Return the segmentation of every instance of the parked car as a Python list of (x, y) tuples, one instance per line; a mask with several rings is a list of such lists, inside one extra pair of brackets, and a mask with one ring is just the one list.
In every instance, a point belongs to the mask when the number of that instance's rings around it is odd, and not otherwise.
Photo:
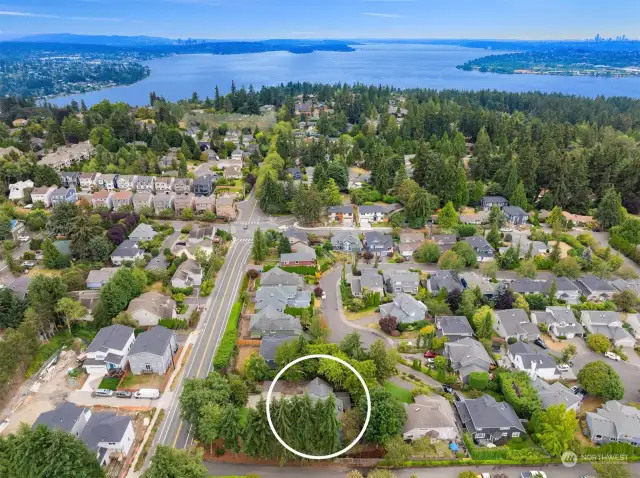
[(133, 394), (136, 399), (158, 399), (160, 396), (160, 391), (157, 389), (141, 389)]
[(450, 386), (446, 384), (443, 384), (442, 387), (444, 392), (452, 394), (454, 391), (454, 389)]
[(513, 232), (513, 229), (508, 227), (504, 227), (500, 229), (500, 232), (507, 233)]
[(617, 361), (621, 361), (621, 357), (616, 354), (612, 352), (606, 352), (605, 351), (604, 356), (612, 360)]
[(186, 246), (186, 242), (184, 241), (179, 241), (175, 243), (177, 244), (175, 245), (180, 246)]
[(22, 266), (26, 268), (30, 268), (35, 267), (37, 263), (34, 261), (33, 261), (27, 260), (29, 261), (24, 261), (22, 262)]
[(572, 393), (580, 397), (581, 398), (583, 398), (587, 396), (587, 392), (583, 389), (577, 386), (573, 386), (570, 390), (572, 391)]
[(567, 372), (571, 369), (570, 368), (567, 364), (559, 364), (558, 366), (557, 364), (557, 369), (562, 372)]
[(120, 391), (116, 391), (116, 392), (115, 396), (118, 398), (131, 398), (133, 394), (129, 391), (121, 390)]
[(105, 389), (97, 389), (92, 392), (92, 397), (112, 397), (114, 393), (113, 390)]
[(545, 343), (541, 338), (538, 338), (534, 340), (534, 344), (542, 348), (543, 349), (548, 349), (548, 347)]
[(427, 358), (425, 361), (425, 365), (429, 367), (429, 366), (433, 365), (435, 361), (434, 358)]
[(521, 478), (547, 478), (547, 476), (545, 472), (533, 470), (526, 472), (522, 472), (520, 475)]
[(19, 241), (23, 242), (27, 242), (30, 241), (30, 237), (28, 236), (20, 236), (18, 237)]
[(323, 291), (321, 297), (322, 299), (326, 299), (327, 295), (326, 296), (326, 292)]
[(435, 352), (430, 351), (426, 351), (424, 354), (424, 357), (427, 358), (435, 358), (438, 354)]

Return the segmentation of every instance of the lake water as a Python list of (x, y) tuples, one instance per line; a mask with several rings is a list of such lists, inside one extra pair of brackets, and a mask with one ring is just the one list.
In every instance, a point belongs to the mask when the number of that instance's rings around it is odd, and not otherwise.
[(640, 97), (640, 79), (525, 75), (505, 75), (464, 71), (454, 68), (468, 60), (486, 55), (487, 51), (452, 46), (428, 45), (368, 44), (355, 46), (356, 52), (317, 52), (302, 55), (283, 52), (237, 55), (180, 55), (146, 62), (152, 71), (149, 77), (133, 85), (112, 88), (79, 95), (56, 98), (52, 102), (60, 105), (83, 98), (89, 106), (105, 99), (112, 101), (123, 101), (133, 105), (147, 105), (151, 90), (171, 101), (188, 98), (196, 90), (201, 98), (214, 95), (214, 89), (217, 84), (222, 93), (227, 93), (233, 79), (238, 86), (251, 84), (257, 89), (264, 85), (274, 85), (291, 81), (330, 83), (338, 82), (391, 85), (402, 88), (411, 87), (472, 90), (493, 89), (514, 92), (532, 91), (555, 92), (593, 97), (598, 95)]

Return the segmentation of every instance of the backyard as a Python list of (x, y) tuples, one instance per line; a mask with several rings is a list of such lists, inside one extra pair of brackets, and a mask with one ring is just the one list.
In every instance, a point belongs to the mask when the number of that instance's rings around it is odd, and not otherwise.
[(146, 388), (162, 389), (165, 381), (165, 377), (157, 374), (148, 374), (134, 375), (130, 373), (123, 380), (120, 388), (130, 390)]
[(392, 394), (395, 398), (401, 402), (408, 403), (408, 404), (413, 403), (413, 398), (411, 392), (407, 389), (393, 383), (389, 381), (384, 383), (384, 388)]

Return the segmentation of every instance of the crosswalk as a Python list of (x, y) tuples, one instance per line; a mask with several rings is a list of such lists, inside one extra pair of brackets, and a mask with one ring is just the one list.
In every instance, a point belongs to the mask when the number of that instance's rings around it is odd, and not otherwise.
[(270, 221), (262, 220), (264, 221), (256, 220), (254, 221), (238, 221), (232, 224), (239, 225), (256, 225), (265, 224)]
[(235, 242), (239, 244), (244, 243), (252, 243), (253, 241), (253, 239), (251, 238), (241, 238), (239, 239), (235, 239)]

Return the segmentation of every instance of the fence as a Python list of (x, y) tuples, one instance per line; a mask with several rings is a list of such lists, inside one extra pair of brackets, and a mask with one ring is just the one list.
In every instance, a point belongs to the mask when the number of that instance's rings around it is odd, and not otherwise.
[(258, 339), (237, 339), (236, 344), (239, 346), (260, 346), (262, 340)]

